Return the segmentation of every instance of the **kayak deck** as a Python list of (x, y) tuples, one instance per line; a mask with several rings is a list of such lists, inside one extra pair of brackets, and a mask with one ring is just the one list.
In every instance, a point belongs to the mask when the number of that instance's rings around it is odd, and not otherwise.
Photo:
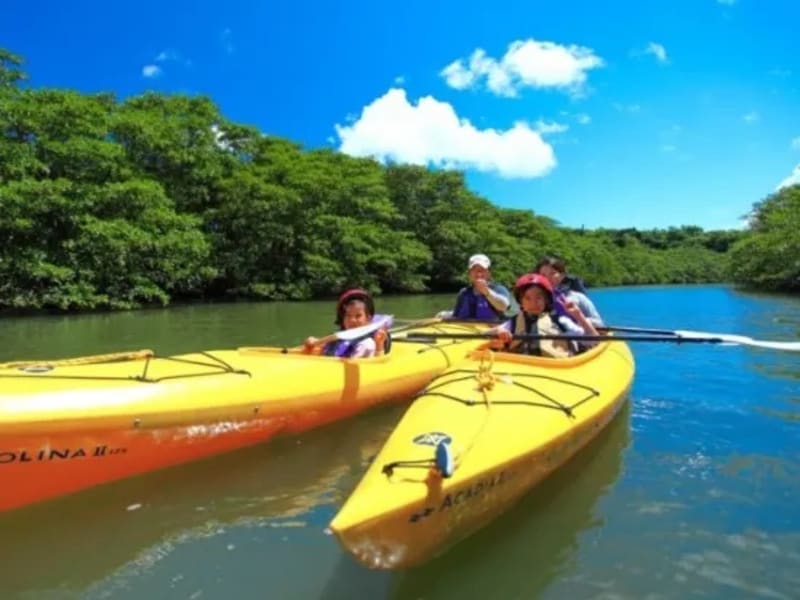
[[(329, 526), (343, 545), (360, 562), (372, 568), (397, 569), (417, 565), (438, 554), (498, 516), (546, 476), (564, 464), (608, 424), (624, 404), (633, 375), (633, 358), (626, 344), (609, 341), (582, 355), (562, 360), (480, 351), (438, 376), (411, 405), (364, 476)], [(453, 469), (450, 477), (442, 475), (442, 469)], [(448, 451), (440, 454), (440, 445), (447, 445)]]

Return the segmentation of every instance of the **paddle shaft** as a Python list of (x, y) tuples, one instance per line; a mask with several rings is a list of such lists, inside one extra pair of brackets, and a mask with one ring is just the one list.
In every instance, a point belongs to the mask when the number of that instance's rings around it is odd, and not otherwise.
[(657, 335), (662, 335), (675, 338), (675, 341), (680, 342), (692, 340), (703, 341), (709, 340), (718, 343), (733, 345), (741, 345), (774, 350), (800, 352), (800, 341), (781, 341), (759, 340), (742, 335), (685, 330), (667, 330), (626, 327), (618, 327), (610, 326), (602, 329), (609, 331)]
[(634, 327), (616, 326), (600, 326), (595, 328), (601, 331), (607, 331), (629, 333), (648, 334), (666, 336), (674, 336), (678, 335), (676, 331), (670, 330)]
[[(537, 335), (531, 334), (517, 334), (511, 339), (523, 341), (544, 340), (560, 340), (594, 342), (628, 341), (633, 342), (661, 342), (684, 343), (731, 343), (719, 337), (701, 337), (684, 338), (673, 335), (651, 335), (619, 336), (552, 334)], [(441, 339), (497, 339), (496, 336), (490, 336), (483, 334), (457, 333), (435, 334), (420, 334), (408, 335), (407, 340), (418, 341)]]

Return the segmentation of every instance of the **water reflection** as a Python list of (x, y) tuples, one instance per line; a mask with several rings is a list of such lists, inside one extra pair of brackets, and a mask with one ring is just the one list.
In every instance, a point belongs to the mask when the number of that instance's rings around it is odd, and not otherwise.
[(299, 437), (287, 438), (198, 463), (191, 464), (100, 487), (79, 494), (0, 515), (0, 580), (4, 600), (25, 592), (32, 597), (83, 597), (82, 591), (97, 579), (101, 581), (93, 588), (101, 597), (110, 589), (120, 589), (118, 578), (128, 587), (181, 546), (190, 546), (237, 529), (310, 527), (316, 536), (322, 536), (324, 518), (315, 517), (312, 508), (340, 503), (349, 481), (359, 478), (367, 461), (378, 451), (403, 407), (391, 407)]

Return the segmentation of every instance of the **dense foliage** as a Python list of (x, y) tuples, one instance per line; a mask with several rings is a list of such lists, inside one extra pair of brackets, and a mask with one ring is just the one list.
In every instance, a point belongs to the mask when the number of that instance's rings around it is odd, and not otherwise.
[(762, 201), (755, 204), (749, 220), (749, 233), (730, 248), (731, 270), (734, 280), (747, 286), (764, 290), (800, 292), (800, 183), (782, 189)]
[(302, 299), (338, 293), (345, 285), (360, 284), (382, 293), (450, 290), (463, 282), (467, 256), (482, 251), (493, 257), (495, 279), (509, 283), (545, 253), (561, 254), (590, 285), (722, 281), (726, 276), (725, 252), (742, 234), (728, 231), (705, 232), (695, 226), (652, 231), (567, 229), (530, 211), (499, 208), (468, 190), (461, 172), (433, 171), (417, 166), (382, 165), (370, 159), (353, 158), (330, 150), (305, 150), (296, 144), (226, 120), (209, 98), (147, 94), (119, 101), (109, 94), (87, 95), (68, 90), (27, 88), (18, 84), (26, 78), (18, 57), (0, 49), (0, 240), (0, 308), (39, 309), (127, 308), (185, 298), (248, 297), (270, 299)]

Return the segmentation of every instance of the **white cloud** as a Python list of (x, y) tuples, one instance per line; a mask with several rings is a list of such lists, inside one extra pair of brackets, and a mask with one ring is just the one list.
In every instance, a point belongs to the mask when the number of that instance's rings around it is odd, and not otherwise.
[(449, 86), (455, 89), (460, 90), (466, 89), (472, 86), (477, 78), (475, 74), (464, 66), (461, 59), (452, 63), (443, 69), (440, 74), (446, 81)]
[(793, 139), (790, 144), (793, 149), (800, 150), (800, 136), (798, 136)]
[(797, 184), (800, 184), (800, 164), (798, 164), (790, 175), (778, 184), (776, 191), (789, 186)]
[(163, 70), (157, 65), (151, 64), (147, 64), (142, 69), (142, 76), (146, 78), (155, 78), (160, 76)]
[(233, 54), (235, 50), (234, 46), (232, 42), (232, 32), (230, 28), (225, 28), (220, 35), (220, 42), (224, 50), (228, 54)]
[(534, 130), (542, 134), (561, 133), (566, 131), (570, 128), (567, 125), (555, 122), (547, 122), (541, 119), (536, 121), (534, 125)]
[(667, 53), (665, 47), (661, 44), (654, 42), (649, 42), (647, 46), (644, 51), (645, 54), (652, 54), (656, 58), (658, 62), (665, 65), (668, 61)]
[(189, 68), (192, 63), (173, 50), (165, 49), (158, 53), (153, 60), (153, 63), (145, 65), (142, 69), (142, 76), (146, 78), (156, 78), (165, 74), (164, 66), (168, 63), (177, 63)]
[(512, 42), (503, 57), (498, 60), (488, 56), (482, 48), (476, 49), (468, 59), (459, 59), (446, 66), (440, 73), (450, 87), (461, 90), (475, 87), (485, 79), (486, 87), (496, 95), (514, 98), (522, 87), (561, 89), (575, 95), (580, 95), (587, 79), (587, 71), (604, 66), (604, 61), (589, 48), (573, 45), (565, 46), (550, 42), (530, 39)]
[(551, 145), (544, 141), (542, 133), (519, 121), (509, 130), (478, 129), (466, 119), (459, 118), (451, 105), (429, 96), (423, 97), (415, 104), (409, 102), (404, 89), (392, 88), (363, 109), (358, 120), (347, 126), (336, 125), (335, 129), (341, 141), (339, 150), (352, 156), (371, 156), (382, 161), (390, 160), (405, 163), (440, 166), (445, 168), (468, 169), (496, 173), (505, 178), (533, 178), (545, 175), (556, 166), (556, 158)]
[(590, 123), (591, 121), (591, 116), (585, 113), (581, 113), (576, 115), (576, 119), (578, 123), (582, 125), (586, 125)]
[(760, 119), (759, 113), (755, 111), (752, 111), (742, 116), (744, 121), (748, 124), (752, 124), (757, 123)]
[(614, 108), (620, 112), (625, 112), (635, 114), (641, 112), (641, 106), (638, 104), (626, 104), (615, 102), (611, 104)]
[(172, 50), (167, 49), (160, 52), (155, 58), (155, 62), (162, 63), (173, 62), (181, 64), (185, 66), (191, 66), (191, 60), (185, 58), (178, 53)]

